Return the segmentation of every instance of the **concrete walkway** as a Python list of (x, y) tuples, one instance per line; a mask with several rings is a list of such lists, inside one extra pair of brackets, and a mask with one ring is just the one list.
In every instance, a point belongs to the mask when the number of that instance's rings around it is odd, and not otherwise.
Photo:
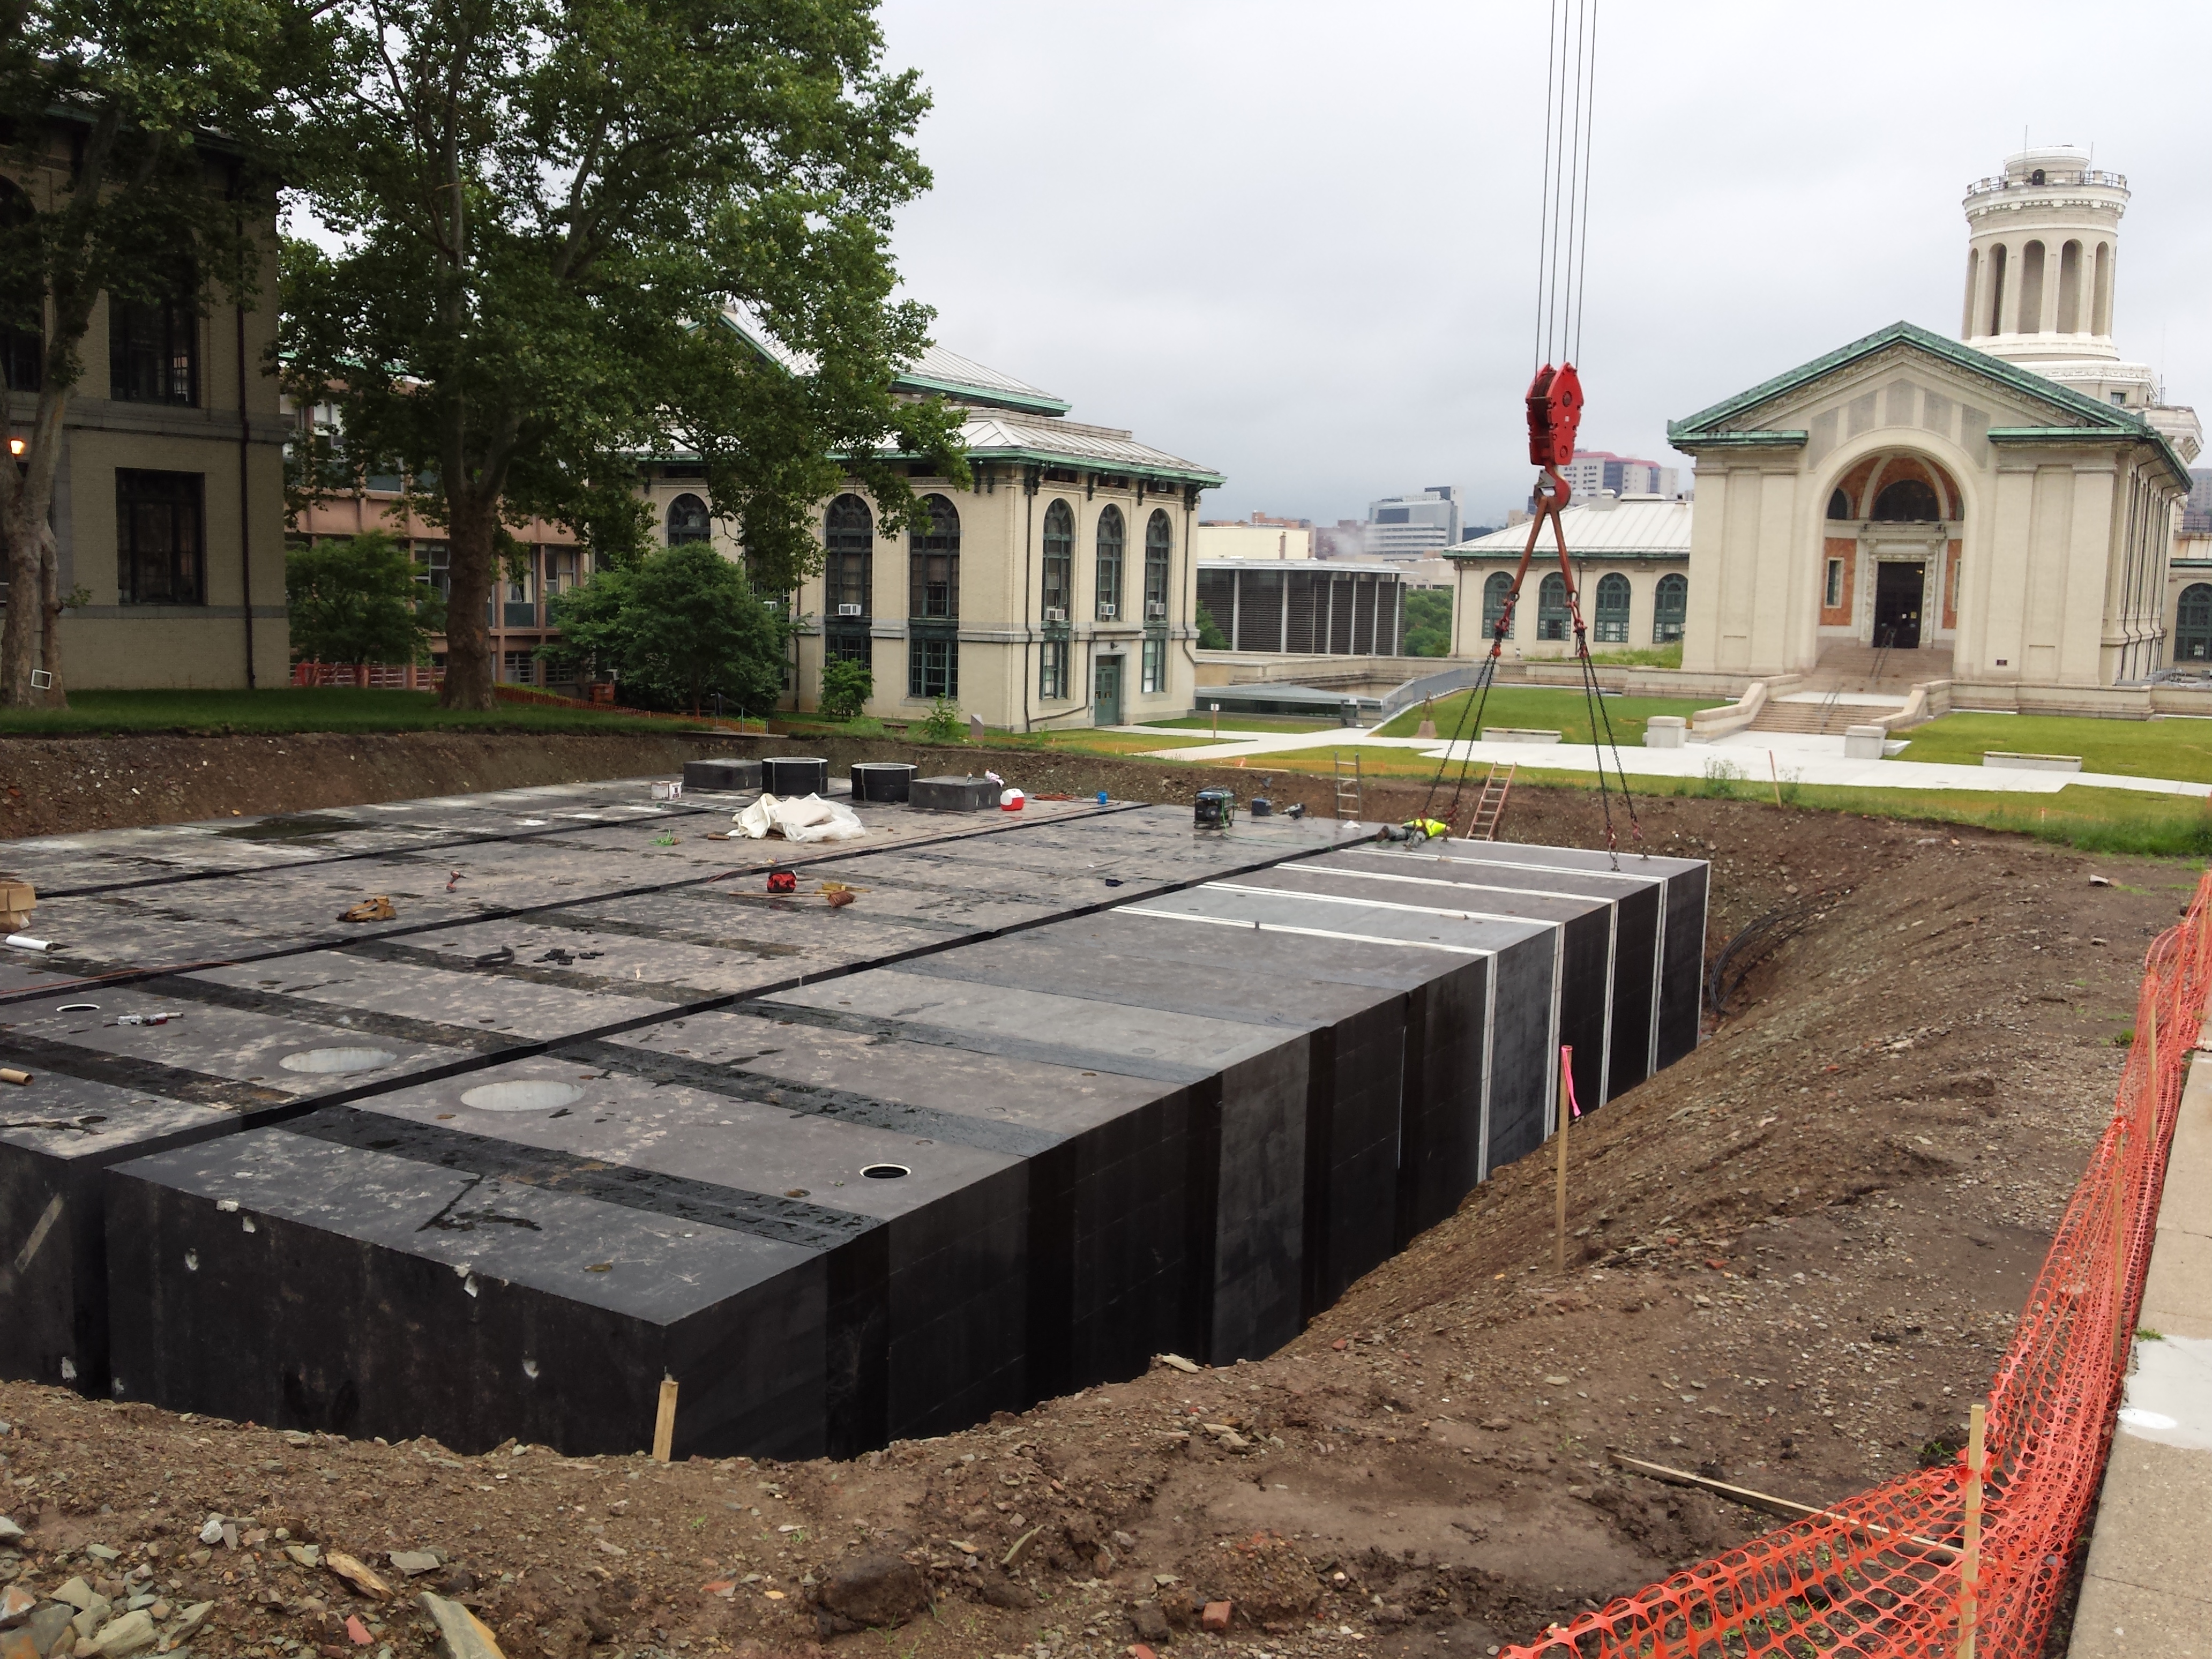
[[(1717, 762), (1752, 783), (1767, 781), (1869, 788), (1943, 789), (2054, 793), (2071, 784), (2203, 798), (2212, 794), (2212, 784), (2119, 775), (1845, 758), (1843, 736), (1747, 732), (1673, 750), (1623, 745), (1620, 761), (1629, 775), (1702, 779)], [(1175, 745), (1146, 752), (1154, 757), (1231, 763), (1316, 752), (1401, 750), (1433, 759), (1468, 760), (1476, 768), (1507, 760), (1528, 769), (1595, 772), (1600, 750), (1591, 745), (1481, 742), (1442, 743), (1431, 738), (1382, 737), (1349, 727), (1302, 733), (1255, 732), (1190, 747), (1187, 731), (1125, 726), (1111, 729), (1175, 739)]]
[(2137, 1328), (2159, 1337), (2138, 1337), (2105, 1477), (2069, 1652), (2069, 1659), (2212, 1659), (2212, 1025), (2206, 1026), (2190, 1067), (2167, 1169)]

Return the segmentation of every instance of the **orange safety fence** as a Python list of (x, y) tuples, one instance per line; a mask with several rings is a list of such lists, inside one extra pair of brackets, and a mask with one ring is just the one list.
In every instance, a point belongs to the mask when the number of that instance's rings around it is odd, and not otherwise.
[[(1531, 1644), (1506, 1649), (1510, 1659), (1808, 1659), (1814, 1656), (2018, 1656), (2040, 1651), (2100, 1483), (2127, 1364), (2184, 1079), (2212, 989), (2212, 872), (2205, 874), (2182, 923), (2157, 938), (2147, 954), (2135, 1033), (2112, 1117), (2071, 1199), (1991, 1385), (1978, 1560), (1969, 1599), (1964, 1549), (1968, 1474), (1964, 1461), (1896, 1479), (1550, 1630)], [(1971, 1604), (1973, 1649), (1962, 1650), (1962, 1612)]]

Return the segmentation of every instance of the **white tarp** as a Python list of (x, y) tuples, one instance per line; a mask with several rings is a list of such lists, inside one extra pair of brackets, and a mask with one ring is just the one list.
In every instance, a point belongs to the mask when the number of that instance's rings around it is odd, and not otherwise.
[(841, 803), (824, 800), (812, 793), (803, 798), (778, 798), (766, 793), (735, 816), (736, 825), (748, 838), (761, 839), (774, 832), (795, 843), (862, 838), (867, 832), (851, 809)]

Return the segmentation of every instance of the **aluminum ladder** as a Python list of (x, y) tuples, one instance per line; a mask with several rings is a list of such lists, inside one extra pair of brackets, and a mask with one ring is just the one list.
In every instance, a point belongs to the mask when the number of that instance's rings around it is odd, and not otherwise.
[(1334, 773), (1335, 816), (1339, 820), (1358, 821), (1364, 817), (1364, 792), (1359, 755), (1356, 750), (1348, 761), (1340, 752), (1333, 751), (1332, 757)]

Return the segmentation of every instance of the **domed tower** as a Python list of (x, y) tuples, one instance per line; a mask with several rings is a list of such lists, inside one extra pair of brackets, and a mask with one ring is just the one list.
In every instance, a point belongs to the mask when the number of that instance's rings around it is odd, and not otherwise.
[(2193, 459), (2201, 440), (2194, 412), (2163, 405), (2151, 366), (2122, 361), (2112, 335), (2118, 227), (2130, 197), (2124, 176), (2094, 168), (2082, 152), (2063, 145), (2027, 149), (2006, 159), (2002, 173), (1971, 185), (1962, 203), (1970, 233), (1962, 335), (1968, 344), (2103, 402), (2138, 411)]

